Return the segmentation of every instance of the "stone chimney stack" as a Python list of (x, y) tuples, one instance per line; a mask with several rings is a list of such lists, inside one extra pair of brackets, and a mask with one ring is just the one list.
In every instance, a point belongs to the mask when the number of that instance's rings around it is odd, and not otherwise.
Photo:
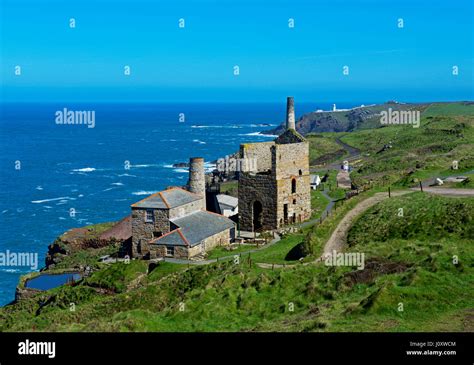
[(195, 193), (202, 196), (204, 200), (204, 208), (205, 206), (206, 199), (205, 192), (205, 182), (204, 163), (204, 159), (200, 157), (191, 157), (189, 165), (189, 171), (188, 190), (193, 193)]
[(287, 130), (291, 129), (296, 130), (295, 122), (294, 103), (294, 98), (292, 97), (287, 97), (287, 109), (286, 126)]

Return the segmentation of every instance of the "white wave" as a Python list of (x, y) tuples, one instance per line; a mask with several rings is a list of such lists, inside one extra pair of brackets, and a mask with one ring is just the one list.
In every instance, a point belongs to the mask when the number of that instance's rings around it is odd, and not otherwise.
[(2, 214), (3, 214), (9, 211), (8, 210), (8, 209), (4, 210), (3, 209)]
[(78, 197), (83, 197), (84, 195), (83, 194), (79, 194)]
[(124, 184), (120, 182), (114, 182), (116, 183), (111, 183), (111, 185), (119, 186), (123, 186)]
[(264, 137), (275, 138), (279, 136), (277, 135), (273, 135), (263, 134), (260, 132), (251, 132), (253, 133), (241, 134), (239, 135), (242, 136), (257, 136)]
[(198, 139), (194, 139), (193, 142), (201, 144), (206, 144), (206, 142), (202, 141), (201, 141)]
[(47, 205), (45, 206), (43, 206), (43, 208), (50, 209), (52, 209), (52, 207)]
[(272, 127), (276, 125), (273, 124), (251, 124), (250, 126), (253, 128), (260, 127), (258, 128), (265, 127)]
[(31, 201), (31, 203), (38, 204), (46, 202), (55, 201), (61, 200), (70, 199), (70, 197), (59, 197), (57, 198), (53, 198), (49, 199), (39, 200)]
[(164, 165), (163, 166), (163, 167), (168, 168), (173, 168), (175, 167), (171, 164), (166, 164)]
[(124, 173), (126, 174), (120, 174), (116, 176), (122, 177), (126, 176), (127, 177), (138, 177), (135, 175), (131, 175), (133, 174)]
[(102, 190), (102, 192), (104, 192), (109, 191), (114, 189), (116, 188), (113, 187), (109, 188)]
[(43, 187), (39, 186), (38, 187), (37, 185), (36, 190), (43, 190)]
[(137, 168), (143, 168), (152, 167), (156, 167), (159, 165), (155, 164), (138, 164), (136, 165), (130, 165), (130, 167)]
[(151, 195), (157, 192), (158, 191), (138, 191), (136, 192), (132, 192), (132, 195), (138, 195), (136, 196), (147, 195)]
[(22, 271), (18, 269), (17, 269), (0, 269), (1, 272), (12, 273), (17, 273)]
[(95, 168), (89, 167), (85, 167), (87, 168), (74, 169), (71, 171), (76, 172), (92, 172), (98, 170)]
[(242, 126), (236, 125), (192, 125), (191, 128), (233, 128), (231, 129), (238, 128), (242, 128)]
[(59, 220), (66, 220), (66, 218), (64, 217), (59, 217)]

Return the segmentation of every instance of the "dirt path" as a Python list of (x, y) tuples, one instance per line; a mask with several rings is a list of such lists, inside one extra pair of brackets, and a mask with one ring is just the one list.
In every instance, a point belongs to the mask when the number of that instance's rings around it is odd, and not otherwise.
[[(388, 193), (382, 192), (384, 193), (378, 193), (373, 196), (362, 201), (346, 214), (342, 220), (341, 220), (324, 247), (322, 255), (317, 261), (320, 260), (328, 254), (333, 252), (333, 250), (337, 251), (341, 251), (346, 242), (347, 234), (355, 219), (362, 213), (371, 207), (388, 198), (389, 198)], [(400, 196), (411, 192), (409, 191), (398, 191), (392, 193), (391, 196)]]
[[(326, 255), (333, 252), (333, 250), (340, 252), (346, 243), (347, 235), (355, 219), (362, 213), (366, 211), (366, 210), (382, 201), (389, 198), (388, 193), (382, 192), (377, 194), (360, 202), (351, 210), (347, 213), (337, 226), (326, 243), (324, 247), (322, 255), (317, 259), (313, 261), (304, 263), (302, 265), (314, 264), (323, 260)], [(279, 264), (257, 263), (258, 266), (262, 268), (278, 268), (298, 266), (302, 264), (295, 264), (283, 265)], [(397, 191), (391, 193), (391, 197), (399, 196), (411, 193), (411, 191)]]
[[(313, 261), (300, 264), (295, 264), (283, 265), (279, 264), (257, 263), (258, 266), (264, 268), (287, 268), (302, 265), (314, 264), (323, 260), (327, 254), (332, 254), (333, 250), (340, 253), (347, 242), (347, 235), (356, 218), (371, 207), (390, 197), (387, 195), (389, 193), (381, 192), (358, 203), (353, 209), (349, 211), (339, 223), (324, 246), (322, 255), (317, 259)], [(424, 192), (448, 196), (474, 196), (474, 189), (430, 188), (424, 188)], [(414, 192), (411, 190), (396, 191), (391, 193), (392, 197), (403, 195)]]

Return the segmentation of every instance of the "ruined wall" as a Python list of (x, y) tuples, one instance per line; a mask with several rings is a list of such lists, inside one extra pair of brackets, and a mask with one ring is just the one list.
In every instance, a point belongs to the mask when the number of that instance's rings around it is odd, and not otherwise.
[(251, 143), (241, 144), (240, 149), (240, 158), (245, 159), (256, 159), (256, 166), (257, 170), (253, 172), (262, 172), (270, 170), (272, 166), (271, 148), (276, 144), (272, 141), (270, 142)]
[[(284, 224), (301, 222), (310, 218), (311, 214), (311, 199), (309, 161), (309, 145), (307, 141), (301, 143), (279, 144), (275, 145), (273, 157), (273, 161), (275, 176), (277, 183), (277, 218), (279, 227)], [(292, 192), (292, 183), (293, 179), (296, 183), (296, 193)], [(284, 209), (285, 204), (287, 204), (287, 215), (285, 218)]]
[(254, 227), (253, 220), (253, 210), (254, 202), (258, 201), (262, 204), (263, 212), (262, 228), (265, 230), (276, 228), (277, 221), (276, 210), (277, 206), (276, 201), (277, 190), (275, 178), (270, 174), (266, 175), (245, 173), (240, 175), (238, 193), (238, 204), (240, 229), (246, 231), (253, 231)]
[(169, 210), (165, 209), (153, 209), (154, 218), (154, 222), (147, 222), (145, 221), (147, 209), (141, 208), (132, 208), (132, 257), (140, 257), (147, 254), (149, 252), (148, 243), (149, 240), (153, 239), (153, 232), (160, 232), (163, 234), (170, 232), (169, 215)]

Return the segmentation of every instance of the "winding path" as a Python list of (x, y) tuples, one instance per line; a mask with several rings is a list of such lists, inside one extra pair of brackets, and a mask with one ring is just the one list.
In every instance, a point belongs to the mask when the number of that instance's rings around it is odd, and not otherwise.
[[(389, 198), (388, 193), (382, 192), (364, 200), (357, 204), (353, 209), (349, 211), (339, 223), (324, 247), (322, 255), (317, 259), (313, 261), (300, 264), (295, 264), (283, 265), (279, 264), (257, 263), (258, 266), (262, 268), (287, 268), (299, 265), (307, 265), (317, 263), (323, 260), (326, 255), (332, 253), (333, 251), (340, 252), (344, 247), (347, 241), (347, 235), (354, 221), (359, 215), (375, 205), (388, 198)], [(474, 196), (474, 189), (433, 188), (429, 189), (424, 188), (424, 192), (437, 194), (449, 197)], [(392, 197), (405, 195), (414, 192), (411, 190), (406, 190), (396, 191), (391, 193)]]

